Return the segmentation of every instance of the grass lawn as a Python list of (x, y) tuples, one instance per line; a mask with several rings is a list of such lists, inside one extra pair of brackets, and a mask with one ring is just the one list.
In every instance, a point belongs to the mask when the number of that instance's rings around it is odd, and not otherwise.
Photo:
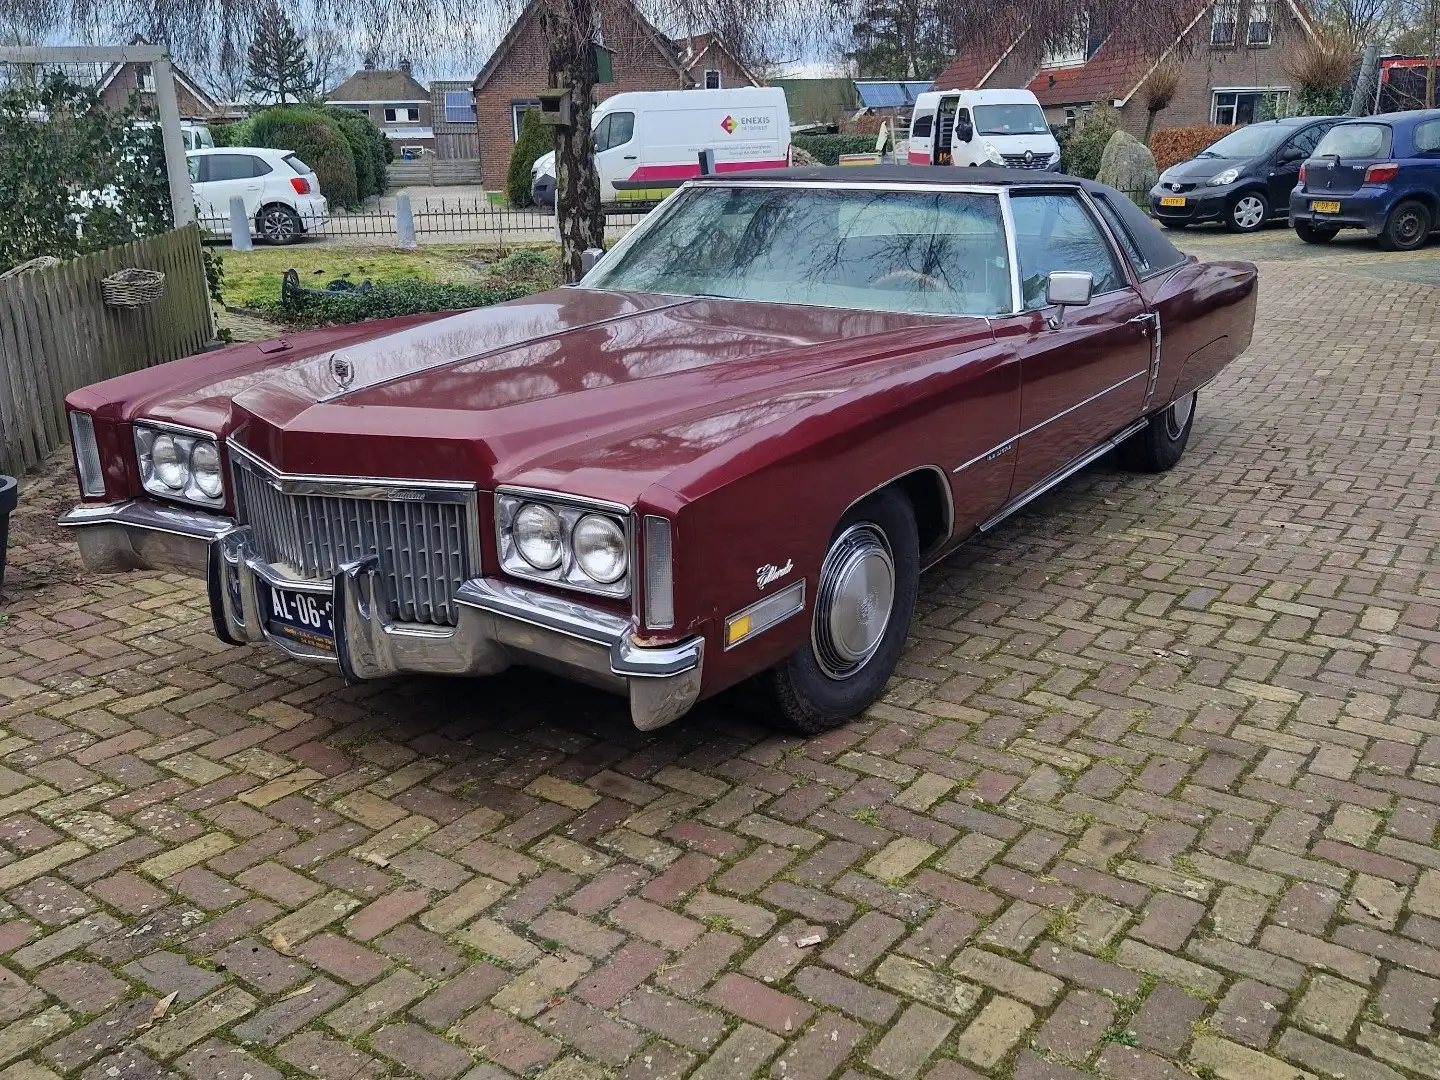
[(428, 282), (455, 283), (477, 281), (485, 277), (483, 266), (501, 257), (495, 248), (475, 245), (428, 245), (409, 251), (388, 247), (366, 247), (332, 244), (300, 244), (284, 247), (260, 247), (244, 254), (222, 246), (213, 249), (223, 262), (225, 305), (234, 308), (260, 310), (279, 299), (283, 271), (296, 268), (302, 285), (321, 289), (335, 279), (346, 275), (357, 285), (368, 278), (377, 285), (413, 277)]

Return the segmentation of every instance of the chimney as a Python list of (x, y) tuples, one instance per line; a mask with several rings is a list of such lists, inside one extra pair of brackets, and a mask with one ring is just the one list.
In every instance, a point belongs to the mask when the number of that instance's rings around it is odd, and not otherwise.
[(408, 76), (412, 74), (412, 62), (408, 59), (401, 59), (398, 64), (399, 70)]

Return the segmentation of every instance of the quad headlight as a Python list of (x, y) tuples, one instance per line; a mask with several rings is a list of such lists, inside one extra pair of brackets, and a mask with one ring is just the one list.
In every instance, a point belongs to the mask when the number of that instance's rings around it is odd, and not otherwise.
[(503, 570), (515, 576), (549, 582), (587, 592), (616, 597), (630, 595), (630, 525), (624, 507), (565, 500), (542, 493), (500, 491), (496, 498), (497, 545)]
[(218, 440), (201, 434), (161, 428), (138, 423), (133, 428), (141, 481), (146, 491), (161, 497), (213, 508), (223, 507), (225, 491)]

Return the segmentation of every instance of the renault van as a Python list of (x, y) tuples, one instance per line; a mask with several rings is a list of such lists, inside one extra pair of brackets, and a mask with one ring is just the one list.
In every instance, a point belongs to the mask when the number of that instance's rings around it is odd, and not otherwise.
[(918, 95), (912, 115), (908, 149), (908, 163), (921, 165), (992, 166), (1050, 171), (1060, 170), (1060, 150), (1035, 95), (1025, 89), (931, 91)]

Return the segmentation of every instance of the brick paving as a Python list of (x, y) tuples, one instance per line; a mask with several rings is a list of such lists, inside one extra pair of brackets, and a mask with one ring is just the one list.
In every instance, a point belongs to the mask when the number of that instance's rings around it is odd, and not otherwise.
[(1435, 355), (1440, 348), (1440, 292), (1427, 286), (1317, 273), (1311, 265), (1268, 264), (1254, 349), (1205, 394), (1188, 456), (1176, 471), (1153, 479), (1094, 468), (926, 577), (912, 643), (884, 701), (864, 721), (808, 743), (768, 733), (723, 699), (651, 737), (628, 728), (622, 703), (521, 671), (487, 682), (408, 680), (351, 687), (264, 650), (225, 649), (211, 637), (202, 588), (177, 576), (86, 577), (50, 517), (70, 496), (62, 465), (26, 483), (0, 630), (0, 1079), (141, 1078), (593, 1077), (944, 1080), (1440, 1078), (1436, 1007), (1440, 999), (1440, 597)]

